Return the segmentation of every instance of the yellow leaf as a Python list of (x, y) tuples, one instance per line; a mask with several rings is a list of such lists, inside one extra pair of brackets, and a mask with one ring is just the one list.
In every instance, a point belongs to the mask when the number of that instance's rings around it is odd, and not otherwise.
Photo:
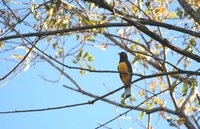
[(50, 8), (50, 10), (48, 12), (48, 17), (51, 17), (53, 15), (54, 9), (55, 8)]
[(108, 44), (107, 43), (103, 43), (102, 46), (105, 50), (108, 46)]
[(160, 84), (165, 91), (167, 89), (167, 85), (162, 81), (160, 81)]
[(24, 72), (28, 70), (30, 67), (30, 63), (31, 62), (27, 61), (25, 67), (23, 69)]
[(156, 50), (152, 50), (153, 54), (158, 55), (159, 53), (157, 49)]
[(191, 63), (191, 61), (187, 60), (186, 61), (185, 59), (184, 64), (185, 67), (190, 65)]
[(133, 44), (135, 45), (130, 46), (130, 49), (135, 50), (137, 49), (137, 45)]
[(133, 5), (132, 9), (132, 13), (135, 14), (139, 11), (138, 10), (137, 6)]
[(140, 90), (142, 91), (138, 94), (141, 96), (144, 96), (145, 94), (145, 90)]
[(188, 112), (191, 113), (196, 109), (192, 106), (190, 108), (189, 106)]
[(150, 87), (154, 92), (156, 88), (156, 82), (152, 82), (150, 85)]
[(22, 60), (24, 57), (20, 55), (16, 54), (13, 54), (12, 57), (18, 59)]
[(161, 105), (163, 104), (162, 100), (160, 98), (156, 98), (155, 101), (156, 104)]
[(185, 123), (185, 119), (183, 118), (181, 118), (177, 120), (177, 122), (180, 126), (181, 125)]
[(181, 98), (178, 102), (178, 105), (180, 108), (185, 100), (184, 96), (183, 98), (182, 96)]
[(5, 44), (4, 43), (3, 41), (0, 41), (0, 48), (3, 48)]
[(86, 73), (84, 69), (81, 69), (84, 67), (81, 67), (80, 73), (81, 75), (85, 75), (85, 73)]
[(160, 13), (164, 15), (165, 14), (167, 10), (166, 6), (162, 7), (161, 6)]
[(177, 18), (177, 14), (174, 12), (172, 12), (168, 14), (167, 17), (168, 18)]
[(144, 47), (140, 46), (139, 47), (141, 51), (142, 52), (146, 53), (146, 51)]

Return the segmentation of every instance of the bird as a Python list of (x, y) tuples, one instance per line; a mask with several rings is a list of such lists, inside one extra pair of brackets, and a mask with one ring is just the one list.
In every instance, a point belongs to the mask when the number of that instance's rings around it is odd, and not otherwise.
[(125, 99), (131, 96), (131, 89), (132, 73), (132, 67), (130, 62), (129, 62), (127, 54), (125, 52), (122, 52), (118, 53), (120, 57), (118, 68), (119, 73), (121, 81), (122, 81), (125, 86), (125, 94), (124, 92), (125, 96)]

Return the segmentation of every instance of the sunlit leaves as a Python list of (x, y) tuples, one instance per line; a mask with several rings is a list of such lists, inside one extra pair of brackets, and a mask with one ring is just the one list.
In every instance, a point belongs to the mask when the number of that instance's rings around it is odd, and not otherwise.
[(56, 49), (58, 45), (58, 44), (57, 40), (56, 42), (54, 42), (52, 46), (53, 46), (54, 49)]
[(133, 5), (132, 9), (132, 13), (135, 14), (138, 12), (138, 7), (135, 5)]
[(191, 87), (193, 88), (198, 86), (198, 83), (196, 79), (195, 78), (192, 82)]
[(184, 124), (185, 123), (185, 119), (184, 118), (180, 118), (177, 120), (177, 124), (180, 125)]
[(144, 117), (146, 113), (144, 112), (143, 111), (140, 115), (139, 119), (142, 120)]
[(156, 97), (154, 101), (155, 101), (155, 104), (162, 105), (163, 104), (163, 100), (157, 97)]
[(152, 82), (150, 85), (151, 90), (154, 91), (155, 91), (157, 86), (156, 82)]
[(178, 14), (176, 15), (180, 17), (178, 18), (183, 18), (183, 11), (182, 10), (178, 10), (176, 14)]
[(82, 70), (81, 68), (80, 73), (82, 75), (85, 75), (86, 71), (84, 70), (82, 66), (81, 65)]
[(4, 46), (5, 45), (3, 41), (0, 41), (0, 48), (1, 50)]
[(196, 39), (195, 38), (191, 38), (189, 42), (190, 42), (190, 45), (195, 47), (196, 45)]
[(94, 61), (94, 56), (92, 55), (88, 52), (84, 52), (83, 48), (82, 50), (81, 48), (80, 50), (76, 57), (73, 61), (73, 63), (77, 64), (78, 63), (81, 67), (82, 68), (81, 71), (80, 70), (81, 75), (84, 75), (85, 74), (85, 70), (83, 68), (84, 68), (84, 64), (90, 71), (91, 69), (91, 71), (95, 69), (88, 63)]
[(154, 103), (148, 103), (148, 109), (152, 109), (154, 105)]
[(139, 96), (143, 97), (144, 95), (145, 97), (145, 90), (141, 90), (139, 94)]
[(31, 10), (30, 8), (31, 12), (32, 13), (34, 14), (35, 12), (36, 14), (36, 10), (39, 5), (32, 5)]
[(178, 80), (174, 80), (172, 84), (171, 85), (172, 90), (174, 91), (175, 87), (176, 88)]
[(182, 96), (185, 96), (187, 94), (188, 88), (188, 83), (186, 82), (183, 83)]
[(166, 17), (167, 18), (177, 18), (177, 14), (174, 12), (169, 12)]
[(162, 81), (159, 81), (160, 86), (165, 90), (167, 89), (167, 85), (161, 80)]
[(165, 15), (166, 11), (167, 13), (167, 8), (168, 7), (164, 6), (160, 8), (160, 13), (163, 15)]
[(48, 11), (48, 17), (51, 17), (53, 15), (54, 9), (55, 8), (50, 8)]
[(39, 20), (39, 13), (40, 15), (39, 11), (36, 11), (36, 9), (40, 6), (35, 4), (31, 6), (30, 11), (33, 15), (34, 13), (34, 18), (37, 20)]
[(17, 59), (22, 60), (24, 57), (18, 54), (13, 54), (12, 57)]
[[(29, 53), (26, 57), (25, 59), (25, 56), (24, 56), (17, 54), (13, 54), (12, 57), (13, 58), (17, 59), (21, 61), (22, 60), (24, 60), (24, 64), (23, 71), (25, 71), (29, 69), (30, 67), (31, 58), (31, 54)], [(26, 49), (26, 53), (30, 52), (29, 51), (29, 49)]]
[(88, 61), (94, 61), (94, 56), (90, 55), (88, 58)]
[(56, 57), (59, 58), (60, 58), (64, 57), (64, 53), (65, 51), (64, 47), (63, 47), (59, 48), (59, 49), (56, 53)]

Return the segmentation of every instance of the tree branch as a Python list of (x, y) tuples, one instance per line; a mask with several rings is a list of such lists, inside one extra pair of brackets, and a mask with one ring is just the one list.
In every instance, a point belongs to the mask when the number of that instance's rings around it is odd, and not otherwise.
[(11, 69), (7, 74), (0, 78), (0, 81), (5, 79), (6, 78), (16, 70), (25, 60), (29, 55), (33, 49), (33, 47), (34, 49), (36, 45), (40, 39), (40, 36), (39, 39), (38, 37), (34, 43), (30, 49), (29, 47), (29, 50), (20, 62), (13, 68), (12, 67), (12, 71)]
[(154, 33), (151, 31), (145, 26), (131, 19), (131, 17), (127, 17), (124, 13), (116, 9), (109, 5), (108, 4), (106, 1), (96, 0), (84, 0), (86, 1), (94, 3), (98, 6), (99, 6), (110, 11), (111, 12), (119, 14), (121, 18), (137, 28), (138, 29), (150, 37), (154, 39), (164, 46), (165, 46), (178, 53), (185, 56), (190, 58), (198, 62), (200, 62), (200, 58), (199, 56), (192, 53), (184, 50), (176, 46), (175, 46), (166, 39), (161, 37), (155, 33)]
[(18, 35), (20, 34), (15, 35), (7, 36), (0, 38), (0, 41), (3, 41), (17, 38), (28, 37), (41, 36), (39, 37), (46, 36), (59, 34), (63, 34), (69, 32), (73, 32), (83, 30), (99, 28), (110, 27), (118, 27), (131, 26), (130, 24), (124, 23), (103, 23), (105, 24), (89, 25), (79, 27), (75, 27), (71, 28), (58, 30), (50, 31), (41, 32), (31, 33), (22, 34)]
[(199, 13), (198, 13), (191, 7), (192, 6), (188, 4), (186, 0), (178, 0), (178, 1), (183, 8), (196, 22), (200, 25), (200, 17)]
[[(176, 110), (175, 114), (179, 116), (181, 118), (183, 118), (187, 121), (183, 124), (186, 124), (184, 125), (190, 129), (195, 129), (194, 125), (189, 120), (185, 115), (186, 114), (182, 114), (184, 113), (180, 111), (182, 110), (177, 110), (179, 111)], [(123, 115), (127, 114), (128, 113), (134, 109), (130, 109), (126, 111), (125, 112), (120, 114), (112, 119), (97, 127), (94, 129), (97, 129), (104, 126), (109, 123), (115, 120)], [(155, 94), (148, 98), (144, 101), (137, 105), (136, 107), (138, 107), (147, 101), (155, 96), (156, 96), (165, 92), (169, 90), (170, 89), (165, 89), (167, 90), (164, 90), (156, 94)], [(179, 84), (178, 82), (174, 87), (174, 88), (184, 81), (184, 80), (180, 81), (179, 80)], [(192, 75), (188, 75), (185, 79), (185, 80), (191, 76)], [(199, 71), (200, 69), (196, 70)]]
[(193, 31), (183, 28), (169, 24), (156, 21), (142, 18), (139, 20), (138, 21), (138, 22), (144, 25), (151, 25), (165, 28), (178, 31), (183, 33), (188, 34), (193, 36), (198, 37), (200, 38), (200, 33), (198, 32)]

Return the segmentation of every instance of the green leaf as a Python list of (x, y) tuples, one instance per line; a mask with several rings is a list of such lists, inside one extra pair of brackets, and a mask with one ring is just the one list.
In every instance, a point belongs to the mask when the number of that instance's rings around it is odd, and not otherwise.
[(83, 49), (82, 49), (78, 52), (80, 53), (76, 56), (80, 58), (81, 56), (82, 58), (83, 53)]
[(45, 8), (47, 11), (51, 9), (50, 8), (48, 4), (44, 4)]
[(146, 113), (144, 112), (143, 111), (140, 115), (139, 119), (142, 120), (144, 116)]
[(57, 40), (56, 42), (54, 42), (52, 46), (53, 46), (54, 49), (56, 49), (58, 45), (58, 44)]
[(92, 37), (88, 37), (87, 40), (93, 42), (95, 42), (95, 39)]
[(160, 98), (156, 98), (155, 101), (156, 104), (161, 105), (163, 104), (162, 100)]
[(183, 18), (183, 11), (179, 10), (177, 10), (179, 11), (175, 14), (181, 18)]
[(172, 84), (171, 86), (173, 91), (174, 91), (174, 90), (177, 85), (177, 80), (175, 80)]
[(126, 101), (127, 100), (123, 98), (121, 101), (121, 104), (124, 106), (122, 107), (126, 107), (127, 106)]
[(145, 2), (146, 7), (149, 9), (150, 7), (150, 2), (148, 1), (149, 2)]
[(152, 109), (154, 105), (154, 103), (149, 103), (148, 105), (148, 109)]
[(91, 66), (89, 65), (88, 65), (87, 64), (88, 69), (92, 71), (95, 69)]
[(124, 92), (121, 96), (122, 99), (125, 99), (125, 95), (126, 96)]
[(198, 86), (198, 83), (196, 79), (195, 78), (192, 82), (191, 87), (193, 88)]
[(51, 36), (47, 36), (47, 42), (50, 43), (52, 39), (52, 37)]
[(72, 60), (75, 65), (77, 62), (76, 60)]
[(133, 64), (137, 62), (137, 61), (141, 59), (137, 56), (135, 56), (134, 60), (132, 62)]
[(59, 0), (56, 2), (56, 9), (58, 10), (61, 4), (61, 1)]
[(186, 120), (183, 118), (179, 118), (177, 121), (178, 125), (180, 125), (184, 124)]
[(169, 14), (168, 12), (167, 18), (177, 18), (177, 14), (174, 12), (170, 12)]
[(196, 46), (196, 42), (195, 38), (191, 38), (190, 41), (190, 45), (195, 46)]
[(187, 94), (188, 88), (188, 83), (186, 82), (183, 83), (182, 96), (185, 96)]
[(177, 80), (175, 80), (172, 84), (173, 89), (175, 86), (176, 88), (177, 82)]
[(80, 37), (79, 34), (76, 34), (76, 38), (78, 41)]
[(160, 8), (156, 8), (154, 11), (155, 14), (158, 14), (160, 12)]
[(94, 56), (90, 55), (88, 58), (88, 61), (94, 61)]
[(86, 52), (83, 57), (84, 59), (89, 57), (91, 55), (87, 52)]

